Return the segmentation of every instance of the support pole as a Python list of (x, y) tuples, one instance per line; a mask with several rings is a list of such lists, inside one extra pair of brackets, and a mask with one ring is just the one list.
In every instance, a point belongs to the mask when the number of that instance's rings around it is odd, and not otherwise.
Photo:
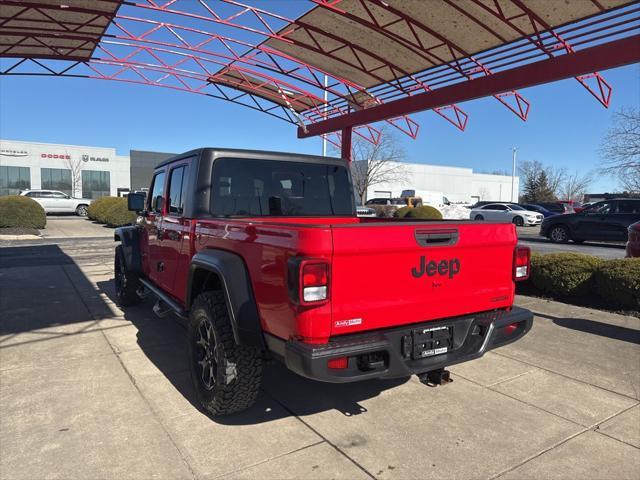
[(350, 163), (352, 160), (352, 126), (348, 126), (342, 129), (341, 152), (341, 156), (345, 159)]
[(517, 199), (514, 200), (514, 191), (516, 168), (516, 158), (517, 148), (513, 146), (512, 151), (512, 168), (511, 189), (511, 202), (515, 202)]

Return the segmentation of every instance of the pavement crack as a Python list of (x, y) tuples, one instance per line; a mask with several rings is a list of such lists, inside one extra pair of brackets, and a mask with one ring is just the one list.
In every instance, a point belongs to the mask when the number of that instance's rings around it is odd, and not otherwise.
[(321, 438), (329, 445), (342, 455), (364, 473), (371, 478), (375, 480), (377, 477), (370, 472), (362, 465), (348, 455), (341, 449), (308, 423), (304, 420), (285, 404), (265, 390), (262, 390), (263, 394), (267, 395), (282, 407), (282, 408)]

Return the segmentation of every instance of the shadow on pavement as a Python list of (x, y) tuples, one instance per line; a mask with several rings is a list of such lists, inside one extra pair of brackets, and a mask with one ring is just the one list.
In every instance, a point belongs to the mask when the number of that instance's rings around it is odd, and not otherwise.
[(564, 318), (536, 312), (534, 315), (551, 320), (557, 325), (562, 327), (613, 339), (627, 342), (635, 344), (640, 344), (640, 331), (633, 329), (580, 318)]
[[(406, 382), (408, 378), (389, 380), (376, 380), (346, 384), (331, 384), (313, 381), (299, 376), (290, 371), (277, 361), (268, 361), (263, 368), (262, 391), (259, 399), (254, 407), (244, 412), (228, 416), (212, 418), (217, 423), (229, 425), (245, 425), (263, 423), (294, 415), (301, 416), (334, 409), (348, 416), (366, 413), (366, 409), (360, 405), (361, 401), (377, 396), (383, 391), (400, 385)], [(141, 304), (124, 309), (125, 318), (138, 329), (137, 336), (137, 343), (150, 361), (160, 370), (182, 396), (190, 402), (194, 408), (202, 411), (194, 390), (188, 369), (186, 347), (186, 327), (183, 321), (172, 316), (161, 319), (149, 319), (153, 301), (146, 301)], [(182, 358), (173, 359), (183, 364), (184, 368), (176, 368), (175, 363), (168, 362), (167, 349), (158, 348), (158, 345), (175, 343), (178, 337), (183, 337), (185, 341), (179, 343)], [(114, 299), (113, 281), (104, 281), (97, 284), (100, 292)]]
[[(115, 297), (113, 280), (98, 281), (97, 288), (86, 276), (75, 261), (55, 244), (32, 246), (0, 247), (0, 349), (18, 349), (64, 337), (81, 339), (79, 335), (91, 332), (103, 331), (114, 349), (118, 351), (117, 341), (129, 341), (126, 326), (133, 325), (137, 330), (135, 341), (143, 353), (195, 409), (199, 408), (188, 370), (186, 347), (186, 327), (177, 317), (156, 318), (151, 310), (152, 302), (147, 301), (125, 310), (123, 319), (103, 298), (102, 293), (113, 301)], [(376, 380), (347, 384), (329, 384), (312, 381), (296, 375), (277, 362), (265, 365), (260, 399), (252, 409), (232, 416), (215, 418), (215, 422), (231, 425), (239, 425), (263, 423), (294, 415), (305, 415), (335, 409), (347, 416), (367, 413), (359, 403), (406, 382), (408, 378), (383, 381)], [(100, 319), (111, 319), (116, 325), (101, 324)], [(143, 373), (132, 371), (131, 376)], [(20, 335), (30, 333), (22, 340)], [(111, 338), (110, 331), (117, 335)]]

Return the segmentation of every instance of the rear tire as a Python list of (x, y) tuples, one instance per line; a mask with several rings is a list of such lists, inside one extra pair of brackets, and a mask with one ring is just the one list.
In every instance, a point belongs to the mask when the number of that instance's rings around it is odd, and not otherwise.
[(87, 216), (88, 210), (88, 206), (86, 205), (79, 205), (76, 209), (76, 215), (84, 217)]
[(558, 225), (551, 228), (549, 232), (549, 236), (550, 240), (554, 243), (566, 243), (570, 240), (570, 235), (568, 229), (563, 225)]
[(139, 303), (141, 300), (137, 294), (137, 290), (140, 286), (138, 274), (127, 269), (124, 257), (123, 247), (119, 244), (115, 249), (114, 272), (114, 279), (116, 294), (116, 303), (121, 306), (130, 306)]
[(212, 416), (226, 415), (249, 409), (255, 402), (259, 393), (262, 369), (262, 353), (260, 349), (236, 344), (223, 293), (219, 291), (211, 291), (200, 294), (195, 300), (191, 309), (188, 326), (189, 363), (192, 381), (201, 405)]
[(516, 226), (520, 227), (524, 226), (524, 220), (522, 217), (518, 216), (515, 216), (512, 221)]
[(474, 220), (479, 221), (483, 221), (484, 219), (485, 218), (481, 215), (479, 214), (474, 217)]

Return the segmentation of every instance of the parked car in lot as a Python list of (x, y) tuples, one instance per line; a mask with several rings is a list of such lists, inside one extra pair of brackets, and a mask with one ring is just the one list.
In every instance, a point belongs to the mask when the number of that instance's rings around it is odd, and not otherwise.
[(571, 205), (567, 203), (559, 202), (539, 202), (535, 204), (545, 208), (553, 213), (562, 214), (575, 213)]
[(65, 193), (60, 191), (50, 190), (25, 190), (19, 195), (30, 197), (41, 205), (46, 213), (74, 213), (79, 216), (86, 216), (88, 207), (91, 203), (92, 199), (81, 199), (72, 197)]
[(626, 257), (640, 257), (640, 222), (636, 222), (628, 227), (628, 240), (626, 246)]
[(534, 319), (531, 312), (513, 305), (516, 282), (529, 278), (530, 249), (519, 245), (512, 224), (356, 217), (349, 163), (341, 159), (281, 153), (203, 148), (176, 156), (156, 165), (148, 198), (129, 193), (129, 209), (140, 213), (139, 223), (115, 230), (115, 288), (117, 303), (130, 306), (149, 294), (157, 298), (154, 310), (159, 316), (173, 312), (186, 320), (189, 367), (197, 399), (211, 415), (223, 415), (250, 408), (259, 393), (263, 361), (275, 359), (297, 374), (319, 381), (338, 383), (417, 375), (424, 384), (435, 385), (450, 381), (445, 367), (482, 356), (487, 351), (517, 340), (528, 332)]
[(407, 202), (403, 199), (399, 198), (374, 198), (366, 201), (364, 206), (393, 206), (399, 208), (406, 206)]
[(526, 210), (536, 212), (542, 214), (544, 218), (551, 216), (558, 215), (558, 213), (554, 212), (552, 212), (549, 210), (539, 205), (533, 204), (517, 204), (519, 205)]
[(560, 200), (560, 203), (567, 205), (572, 211), (573, 212), (568, 212), (566, 213), (570, 213), (574, 212), (577, 213), (581, 212), (584, 208), (581, 202), (573, 200)]
[(518, 226), (524, 226), (539, 225), (543, 219), (543, 215), (537, 212), (528, 210), (516, 204), (498, 203), (493, 203), (471, 210), (470, 215), (470, 219), (475, 220), (486, 220), (500, 222), (511, 222)]
[(376, 217), (376, 211), (372, 208), (366, 207), (359, 205), (356, 208), (356, 213), (358, 217)]
[(640, 199), (622, 198), (598, 202), (578, 213), (559, 215), (544, 219), (541, 226), (540, 235), (548, 238), (555, 243), (565, 243), (570, 240), (579, 243), (589, 240), (612, 241), (626, 241), (628, 236), (628, 227), (635, 222), (640, 221)]

